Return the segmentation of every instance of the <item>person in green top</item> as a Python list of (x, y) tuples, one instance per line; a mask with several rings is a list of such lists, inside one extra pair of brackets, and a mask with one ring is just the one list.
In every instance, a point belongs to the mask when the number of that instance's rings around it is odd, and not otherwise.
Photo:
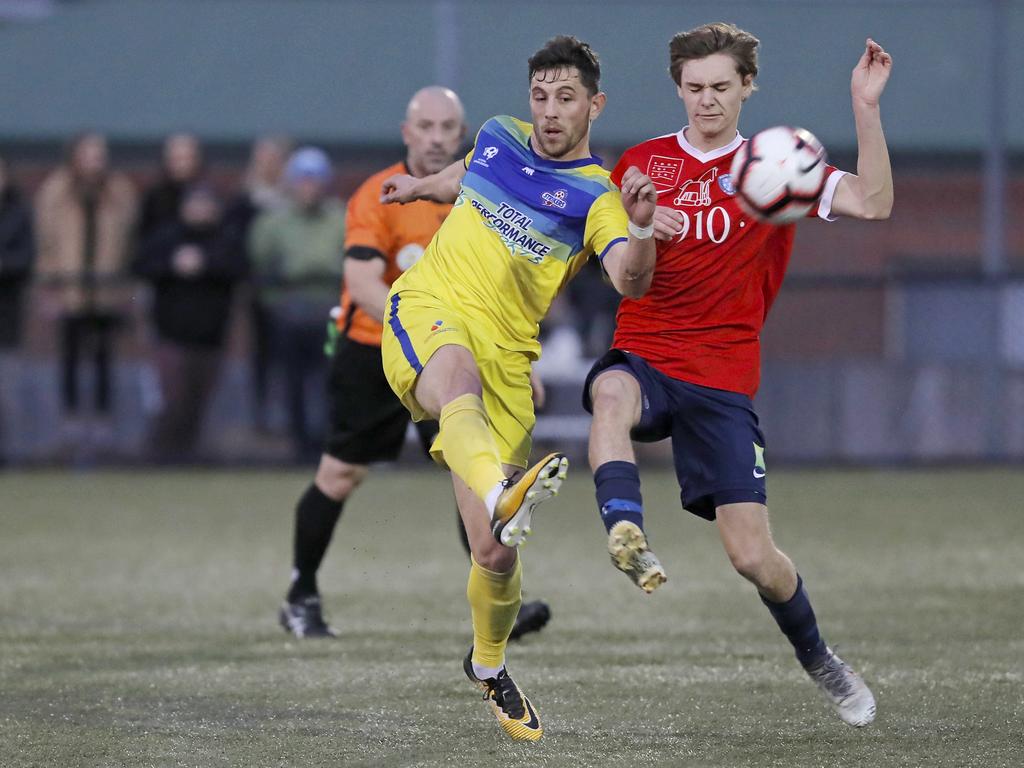
[(258, 299), (265, 309), (269, 327), (271, 366), (283, 370), (286, 387), (289, 425), (297, 460), (319, 455), (323, 436), (318, 431), (324, 419), (310, 420), (305, 393), (314, 385), (322, 391), (326, 365), (323, 354), (324, 324), (331, 308), (337, 303), (337, 286), (341, 277), (344, 240), (344, 205), (329, 194), (333, 171), (327, 155), (317, 147), (301, 147), (290, 156), (284, 173), (291, 202), (284, 209), (263, 213), (256, 219), (249, 235), (249, 250)]

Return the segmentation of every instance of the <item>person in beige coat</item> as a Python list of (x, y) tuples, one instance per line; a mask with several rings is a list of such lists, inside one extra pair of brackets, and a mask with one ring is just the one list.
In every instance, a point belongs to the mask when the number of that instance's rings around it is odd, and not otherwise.
[(130, 284), (125, 280), (130, 258), (137, 206), (136, 190), (126, 176), (110, 170), (107, 140), (99, 133), (84, 133), (70, 143), (65, 162), (45, 179), (36, 197), (37, 267), (42, 312), (59, 325), (62, 400), (66, 415), (77, 417), (80, 410), (80, 370), (83, 360), (90, 357), (95, 365), (94, 412), (105, 420), (111, 413), (111, 380), (115, 334), (124, 323), (134, 294)]

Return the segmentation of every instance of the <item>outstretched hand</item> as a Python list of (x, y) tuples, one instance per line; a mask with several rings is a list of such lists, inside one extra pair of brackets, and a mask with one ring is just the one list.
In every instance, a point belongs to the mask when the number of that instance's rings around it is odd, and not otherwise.
[(620, 185), (623, 206), (630, 220), (637, 226), (643, 227), (651, 225), (657, 203), (657, 193), (653, 182), (635, 166), (629, 166), (623, 175)]
[(382, 185), (380, 202), (387, 204), (394, 203), (404, 204), (409, 202), (413, 202), (416, 198), (412, 193), (412, 187), (417, 181), (415, 177), (405, 174), (396, 174), (385, 179)]
[(864, 52), (853, 71), (851, 81), (851, 93), (854, 100), (872, 106), (877, 106), (890, 74), (892, 66), (892, 57), (876, 42), (872, 38), (867, 38)]

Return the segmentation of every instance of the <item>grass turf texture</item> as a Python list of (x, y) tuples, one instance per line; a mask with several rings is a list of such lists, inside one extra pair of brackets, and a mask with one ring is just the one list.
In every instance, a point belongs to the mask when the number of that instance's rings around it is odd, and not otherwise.
[(1024, 474), (1007, 470), (912, 472), (773, 472), (770, 487), (776, 538), (804, 575), (827, 640), (864, 674), (880, 701), (877, 723), (859, 731), (841, 724), (800, 669), (768, 614), (725, 560), (714, 527), (680, 511), (673, 477), (649, 471), (644, 478), (648, 533), (671, 581), (647, 597), (609, 564), (587, 474), (577, 465), (561, 495), (538, 513), (534, 540), (523, 550), (527, 596), (552, 603), (552, 624), (509, 651), (509, 667), (542, 714), (547, 734), (539, 744), (511, 743), (459, 668), (470, 638), (464, 591), (468, 565), (457, 540), (447, 477), (436, 471), (375, 473), (348, 505), (320, 576), (328, 617), (341, 632), (339, 641), (295, 641), (278, 628), (274, 618), (288, 576), (293, 503), (308, 482), (308, 473), (34, 473), (0, 476), (0, 766), (611, 766), (1019, 766), (1023, 760)]

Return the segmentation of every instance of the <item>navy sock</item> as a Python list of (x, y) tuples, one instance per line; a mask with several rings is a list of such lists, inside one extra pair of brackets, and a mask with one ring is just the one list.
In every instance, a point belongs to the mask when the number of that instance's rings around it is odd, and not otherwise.
[(642, 529), (643, 523), (642, 498), (640, 488), (640, 480), (637, 467), (634, 463), (625, 461), (611, 461), (600, 465), (594, 473), (594, 479), (596, 490), (596, 497), (602, 521), (609, 532), (618, 521), (627, 520), (634, 523)]
[(326, 495), (312, 482), (297, 504), (295, 520), (293, 565), (294, 577), (287, 596), (288, 601), (295, 601), (305, 596), (318, 594), (317, 572), (330, 542), (334, 529), (341, 514), (344, 501), (336, 501)]
[(761, 596), (762, 601), (767, 607), (781, 630), (793, 645), (798, 661), (806, 668), (819, 662), (826, 655), (826, 645), (819, 632), (814, 612), (804, 588), (802, 579), (798, 573), (797, 591), (787, 602), (775, 603)]

